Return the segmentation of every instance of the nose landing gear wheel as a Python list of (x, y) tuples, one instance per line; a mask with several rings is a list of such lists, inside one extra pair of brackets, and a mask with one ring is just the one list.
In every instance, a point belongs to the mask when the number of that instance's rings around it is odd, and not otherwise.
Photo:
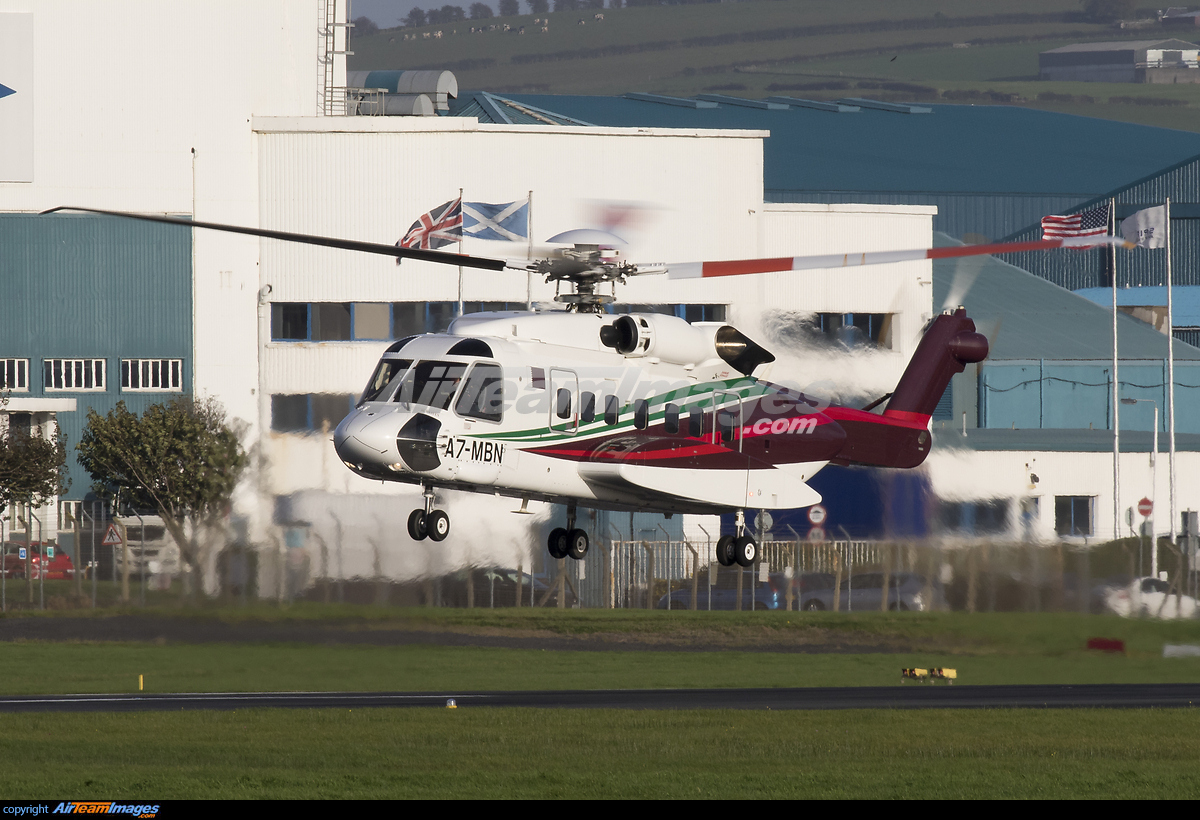
[(749, 536), (743, 535), (736, 539), (733, 546), (733, 555), (736, 563), (743, 567), (748, 567), (752, 566), (758, 554), (758, 550), (756, 542)]
[(567, 554), (573, 559), (578, 560), (582, 560), (586, 557), (590, 543), (587, 533), (581, 529), (574, 529), (569, 532)]
[(734, 565), (734, 560), (733, 547), (736, 540), (734, 536), (727, 535), (719, 538), (716, 547), (716, 554), (718, 562), (722, 566), (728, 567)]
[(450, 521), (448, 515), (443, 511), (439, 510), (435, 510), (426, 517), (425, 528), (430, 539), (436, 542), (440, 542), (446, 538), (450, 529)]
[(556, 528), (552, 530), (548, 539), (548, 551), (552, 558), (556, 559), (561, 559), (567, 556), (569, 548), (568, 530), (561, 528)]
[(407, 529), (410, 536), (413, 540), (418, 541), (424, 540), (428, 534), (426, 518), (424, 511), (420, 509), (416, 509), (411, 512), (407, 522)]

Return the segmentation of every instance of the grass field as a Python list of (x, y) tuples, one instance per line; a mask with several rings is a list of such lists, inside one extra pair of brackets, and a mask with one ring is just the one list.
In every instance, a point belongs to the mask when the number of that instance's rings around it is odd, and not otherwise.
[[(0, 773), (0, 799), (296, 798), (745, 797), (1193, 797), (1199, 793), (1200, 718), (1194, 710), (1003, 710), (784, 712), (728, 710), (673, 711), (461, 709), (264, 710), (118, 714), (14, 714), (0, 716), (0, 757), (19, 762)], [(246, 643), (6, 641), (0, 644), (3, 693), (134, 692), (141, 673), (150, 692), (280, 690), (432, 690), (869, 685), (897, 683), (903, 665), (946, 665), (959, 669), (959, 683), (1200, 681), (1200, 659), (1163, 659), (1162, 643), (1200, 643), (1200, 622), (1168, 623), (1066, 614), (712, 613), (614, 611), (399, 609), (350, 605), (227, 606), (211, 605), (122, 611), (203, 631), (207, 624), (312, 627), (353, 632), (403, 630), (592, 645), (598, 641), (631, 651), (550, 651), (534, 648), (340, 645), (328, 642)], [(6, 616), (0, 626), (84, 615), (102, 622), (113, 612), (78, 610)], [(1082, 645), (1092, 635), (1125, 639), (1126, 655), (1087, 652)], [(794, 650), (830, 645), (858, 648), (907, 646), (904, 651), (806, 652)], [(690, 643), (716, 647), (707, 651), (680, 649)]]
[(1200, 717), (1195, 710), (881, 711), (807, 712), (554, 710), (466, 709), (254, 710), (227, 712), (4, 716), (0, 755), (7, 763), (0, 778), (0, 799), (293, 798), (951, 798), (974, 797), (1033, 798), (1192, 798), (1200, 796)]
[[(355, 39), (351, 68), (447, 68), (456, 72), (461, 88), (509, 92), (608, 94), (647, 91), (685, 96), (707, 91), (759, 98), (775, 93), (823, 99), (845, 96), (990, 104), (1000, 100), (1047, 110), (1189, 130), (1200, 130), (1200, 86), (1150, 86), (1137, 84), (1041, 83), (1036, 80), (1038, 52), (1075, 42), (1172, 36), (1158, 27), (1124, 30), (1085, 21), (1073, 0), (981, 2), (966, 0), (947, 6), (940, 2), (867, 0), (757, 0), (753, 2), (606, 9), (604, 22), (593, 21), (592, 10), (552, 13), (545, 34), (529, 15), (483, 21), (513, 30), (469, 34), (473, 21), (414, 30), (394, 29)], [(849, 82), (849, 89), (779, 90), (771, 86), (806, 83), (815, 84), (837, 78)], [(858, 83), (905, 83), (929, 89), (923, 92), (875, 87), (858, 90)], [(1173, 106), (1110, 101), (1112, 97), (1169, 99)], [(1077, 99), (1037, 99), (1048, 93)], [(438, 29), (442, 39), (422, 39)]]

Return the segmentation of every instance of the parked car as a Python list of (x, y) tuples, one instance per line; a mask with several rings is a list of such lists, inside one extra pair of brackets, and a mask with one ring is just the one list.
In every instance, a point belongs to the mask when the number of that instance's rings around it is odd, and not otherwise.
[(1185, 618), (1194, 618), (1197, 614), (1197, 600), (1191, 596), (1168, 594), (1170, 586), (1166, 581), (1151, 577), (1139, 577), (1125, 585), (1108, 589), (1103, 598), (1105, 611), (1125, 617), (1157, 617), (1166, 619)]
[[(887, 595), (887, 609), (903, 611), (924, 611), (947, 608), (942, 584), (936, 580), (929, 584), (924, 576), (914, 573), (894, 573), (889, 576)], [(867, 572), (846, 577), (842, 579), (838, 607), (839, 611), (879, 611), (884, 598), (884, 574), (877, 572)], [(828, 588), (814, 590), (802, 596), (801, 607), (809, 611), (832, 610), (834, 605), (834, 590), (831, 582)]]
[[(74, 577), (75, 569), (70, 557), (66, 552), (52, 543), (33, 542), (29, 546), (29, 571), (32, 578), (36, 580), (40, 579), (44, 570), (46, 580), (62, 580)], [(24, 579), (26, 572), (26, 562), (20, 558), (20, 550), (26, 547), (25, 542), (9, 542), (4, 545), (3, 571), (6, 578)], [(52, 550), (54, 557), (49, 557)]]
[[(758, 574), (754, 569), (741, 569), (743, 582), (742, 595), (742, 610), (773, 610), (785, 608), (788, 580), (783, 573), (771, 573), (765, 583), (758, 581)], [(723, 569), (718, 572), (711, 590), (711, 607), (709, 603), (709, 584), (701, 582), (697, 587), (696, 610), (735, 610), (737, 602), (737, 568)], [(692, 592), (690, 581), (681, 582), (681, 587), (660, 598), (655, 607), (660, 609), (689, 610)]]

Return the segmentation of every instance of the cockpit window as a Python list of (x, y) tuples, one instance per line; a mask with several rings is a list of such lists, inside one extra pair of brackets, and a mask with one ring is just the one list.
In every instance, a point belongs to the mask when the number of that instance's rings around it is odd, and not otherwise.
[(449, 407), (468, 366), (462, 363), (434, 361), (420, 361), (413, 366), (404, 378), (392, 401), (421, 405), (443, 410)]
[(502, 419), (503, 397), (503, 375), (501, 367), (494, 364), (480, 363), (473, 366), (455, 406), (456, 412), (462, 416), (497, 422)]
[(386, 400), (384, 394), (389, 386), (397, 376), (405, 372), (411, 364), (412, 360), (382, 359), (379, 363), (360, 399), (360, 403), (372, 401)]

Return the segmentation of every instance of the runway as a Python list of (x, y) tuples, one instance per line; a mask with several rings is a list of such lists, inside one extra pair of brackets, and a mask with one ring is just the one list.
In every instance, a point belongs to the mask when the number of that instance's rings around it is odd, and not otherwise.
[(651, 709), (759, 709), (768, 710), (1028, 708), (1184, 708), (1200, 704), (1200, 684), (1138, 684), (960, 686), (916, 684), (885, 687), (837, 687), (774, 689), (686, 689), (404, 693), (400, 692), (256, 693), (148, 693), (12, 696), (0, 698), (0, 712), (115, 712), (246, 709), (251, 708), (445, 708), (451, 698), (459, 709), (486, 707)]

